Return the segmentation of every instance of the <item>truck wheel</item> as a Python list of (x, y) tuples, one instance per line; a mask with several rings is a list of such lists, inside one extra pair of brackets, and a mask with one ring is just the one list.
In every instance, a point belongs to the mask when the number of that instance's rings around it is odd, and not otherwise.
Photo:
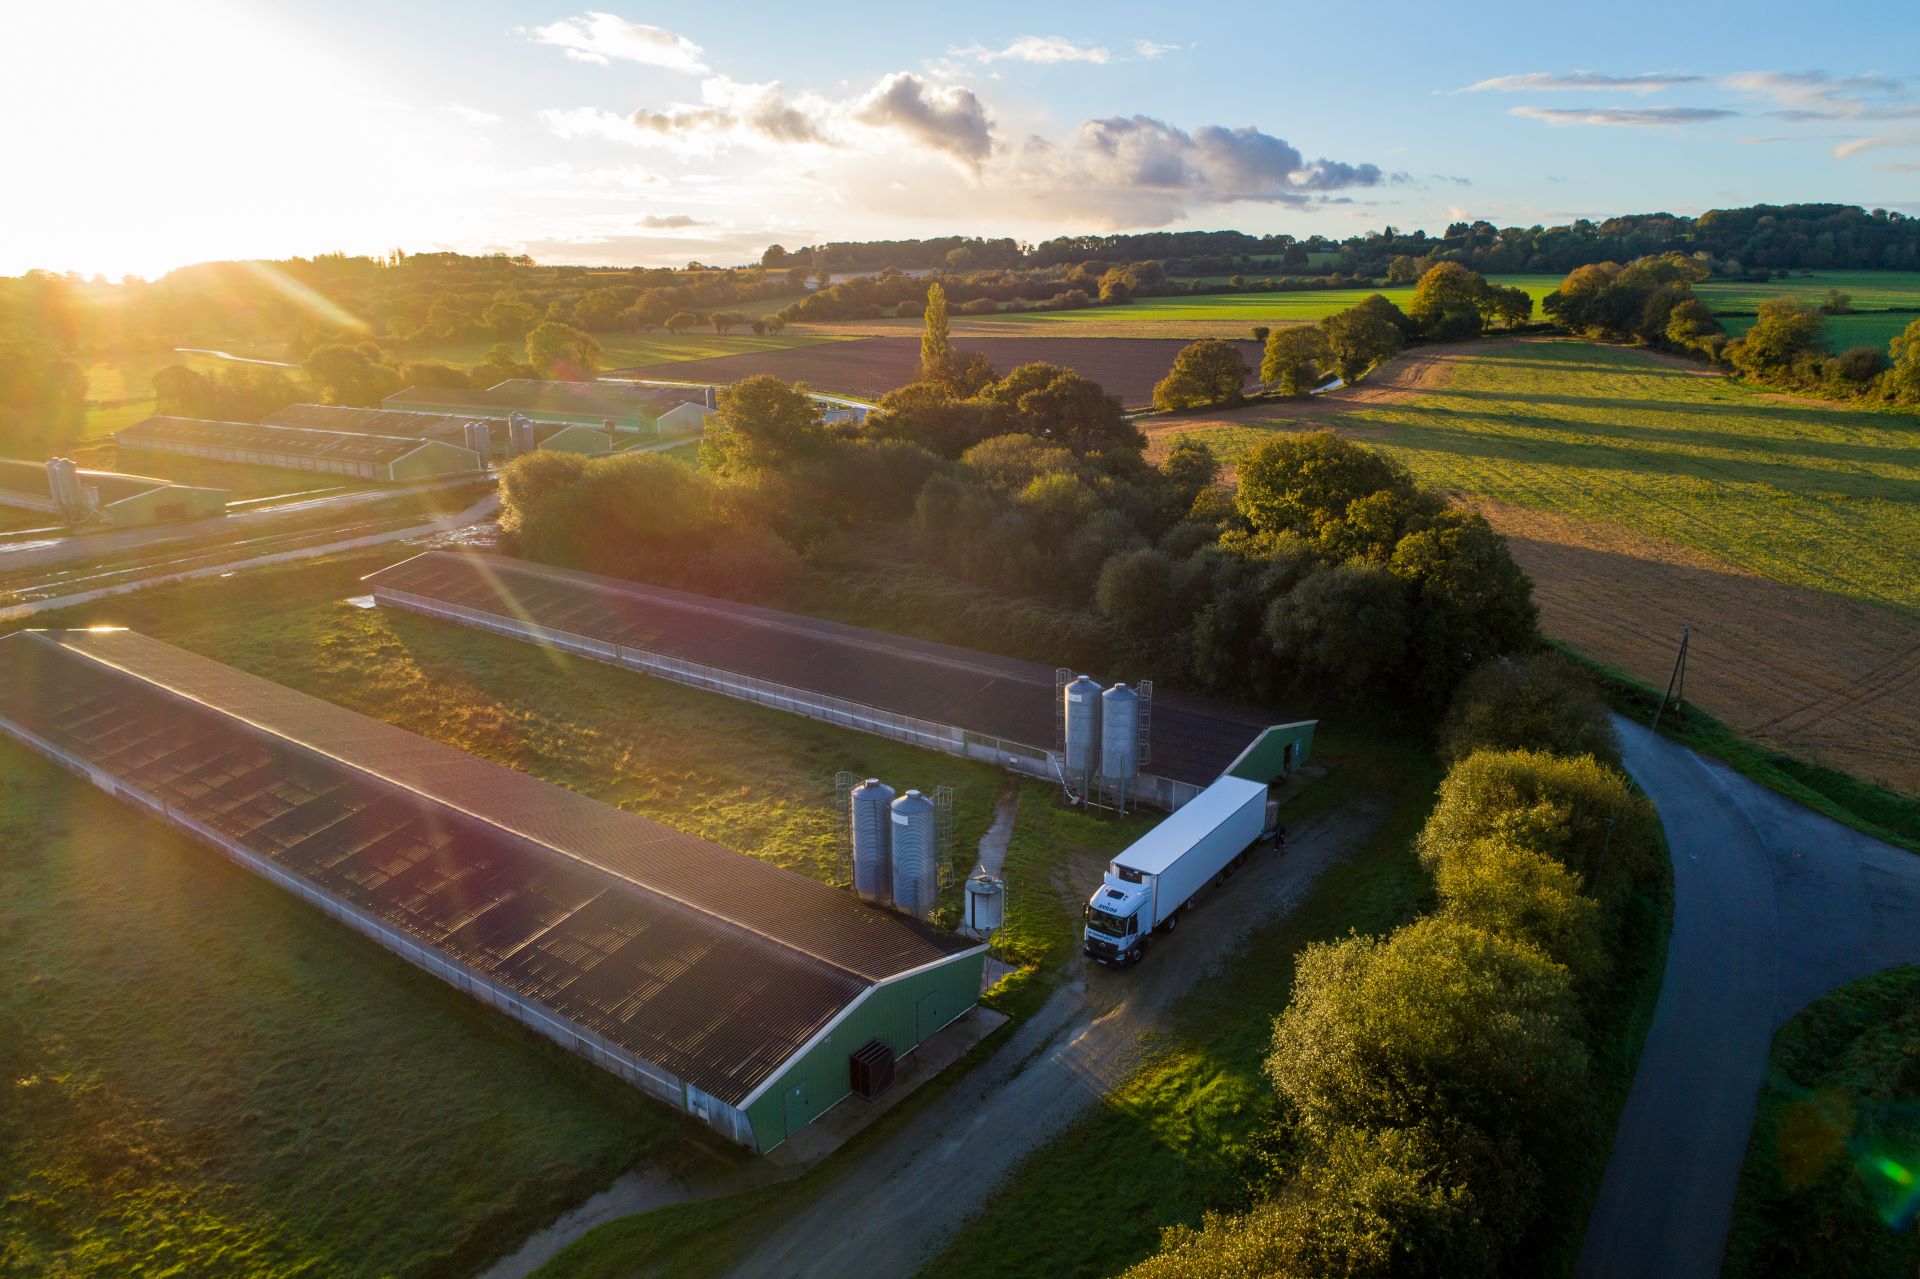
[(1172, 934), (1177, 929), (1178, 919), (1178, 912), (1175, 912), (1164, 922), (1163, 931), (1168, 934)]

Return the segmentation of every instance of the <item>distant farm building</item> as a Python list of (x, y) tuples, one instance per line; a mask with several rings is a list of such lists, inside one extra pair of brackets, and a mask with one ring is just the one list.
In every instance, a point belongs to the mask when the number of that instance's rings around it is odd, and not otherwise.
[(699, 433), (710, 410), (710, 388), (647, 386), (614, 382), (570, 382), (512, 379), (483, 390), (436, 387), (412, 387), (387, 397), (382, 403), (389, 410), (460, 415), (501, 417), (516, 411), (538, 422), (555, 422), (600, 427), (610, 420), (622, 432), (665, 436)]
[(185, 485), (159, 478), (78, 468), (64, 458), (45, 463), (0, 458), (0, 505), (44, 513), (67, 523), (77, 524), (95, 520), (119, 527), (224, 515), (229, 495), (226, 489)]
[(121, 448), (330, 474), (378, 482), (401, 482), (476, 472), (482, 468), (477, 452), (445, 440), (174, 417), (156, 415), (115, 434)]
[[(506, 417), (492, 418), (463, 415), (299, 403), (276, 411), (266, 416), (264, 424), (401, 437), (435, 439), (466, 448), (468, 425), (478, 425), (486, 430), (490, 457), (510, 457), (509, 429)], [(586, 454), (608, 453), (618, 446), (618, 441), (601, 426), (546, 422), (534, 422), (535, 447)]]
[(170, 823), (417, 965), (748, 1147), (769, 1151), (852, 1093), (854, 1063), (904, 1056), (976, 1004), (986, 949), (834, 888), (130, 631), (22, 632), (0, 639), (0, 729), (156, 819)]
[[(1063, 781), (1059, 740), (1060, 672), (1044, 665), (738, 603), (497, 556), (429, 552), (373, 574), (367, 580), (376, 601), (502, 633), (814, 718), (1053, 781)], [(1300, 735), (1236, 708), (1177, 695), (1161, 695), (1152, 706), (1148, 755), (1131, 792), (1138, 801), (1171, 811), (1235, 766), (1272, 729), (1275, 740), (1296, 741)], [(1283, 776), (1304, 751), (1295, 750), (1272, 775)]]

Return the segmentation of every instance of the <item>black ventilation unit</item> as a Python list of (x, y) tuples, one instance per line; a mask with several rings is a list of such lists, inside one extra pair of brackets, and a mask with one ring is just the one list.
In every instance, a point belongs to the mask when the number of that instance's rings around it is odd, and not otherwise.
[(893, 1085), (895, 1074), (895, 1059), (892, 1049), (882, 1040), (874, 1039), (851, 1054), (849, 1060), (851, 1090), (866, 1100), (875, 1100)]

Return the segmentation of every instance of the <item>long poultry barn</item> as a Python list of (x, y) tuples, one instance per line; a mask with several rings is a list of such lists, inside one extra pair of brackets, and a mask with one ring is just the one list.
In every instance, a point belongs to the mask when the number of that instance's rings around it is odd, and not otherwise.
[[(373, 574), (366, 580), (376, 601), (531, 641), (833, 723), (988, 763), (1051, 781), (1061, 778), (1060, 670), (1043, 665), (744, 604), (507, 558), (473, 553), (428, 552)], [(1148, 764), (1140, 770), (1133, 799), (1172, 811), (1209, 785), (1277, 726), (1234, 708), (1185, 697), (1157, 696), (1151, 712)], [(1289, 768), (1304, 758), (1303, 749), (1286, 755)]]
[(767, 1151), (850, 1094), (851, 1057), (903, 1056), (975, 1004), (986, 948), (755, 859), (133, 632), (18, 632), (0, 639), (0, 729), (144, 812), (181, 829), (441, 978), (747, 1146)]

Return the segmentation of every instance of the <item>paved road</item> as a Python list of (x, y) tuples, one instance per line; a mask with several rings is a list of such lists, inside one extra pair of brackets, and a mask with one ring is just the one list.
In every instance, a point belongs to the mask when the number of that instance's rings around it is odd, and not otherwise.
[[(1171, 1003), (1203, 977), (1251, 928), (1291, 910), (1321, 871), (1352, 848), (1375, 824), (1378, 814), (1349, 812), (1304, 825), (1291, 836), (1286, 854), (1259, 853), (1220, 891), (1196, 905), (1175, 935), (1160, 941), (1137, 969), (1113, 973), (1076, 958), (1069, 981), (989, 1059), (896, 1131), (862, 1152), (821, 1195), (787, 1221), (734, 1272), (755, 1279), (837, 1279), (854, 1275), (885, 1279), (910, 1275), (982, 1206), (1008, 1170), (1131, 1074), (1142, 1059), (1144, 1039)], [(1098, 880), (1097, 864), (1085, 882)]]
[(1629, 771), (1659, 808), (1674, 864), (1674, 919), (1662, 989), (1576, 1271), (1581, 1278), (1708, 1279), (1719, 1271), (1758, 1094), (1775, 1030), (1811, 1000), (1851, 980), (1899, 963), (1920, 962), (1920, 858), (1826, 819), (1636, 724), (1617, 719)]

